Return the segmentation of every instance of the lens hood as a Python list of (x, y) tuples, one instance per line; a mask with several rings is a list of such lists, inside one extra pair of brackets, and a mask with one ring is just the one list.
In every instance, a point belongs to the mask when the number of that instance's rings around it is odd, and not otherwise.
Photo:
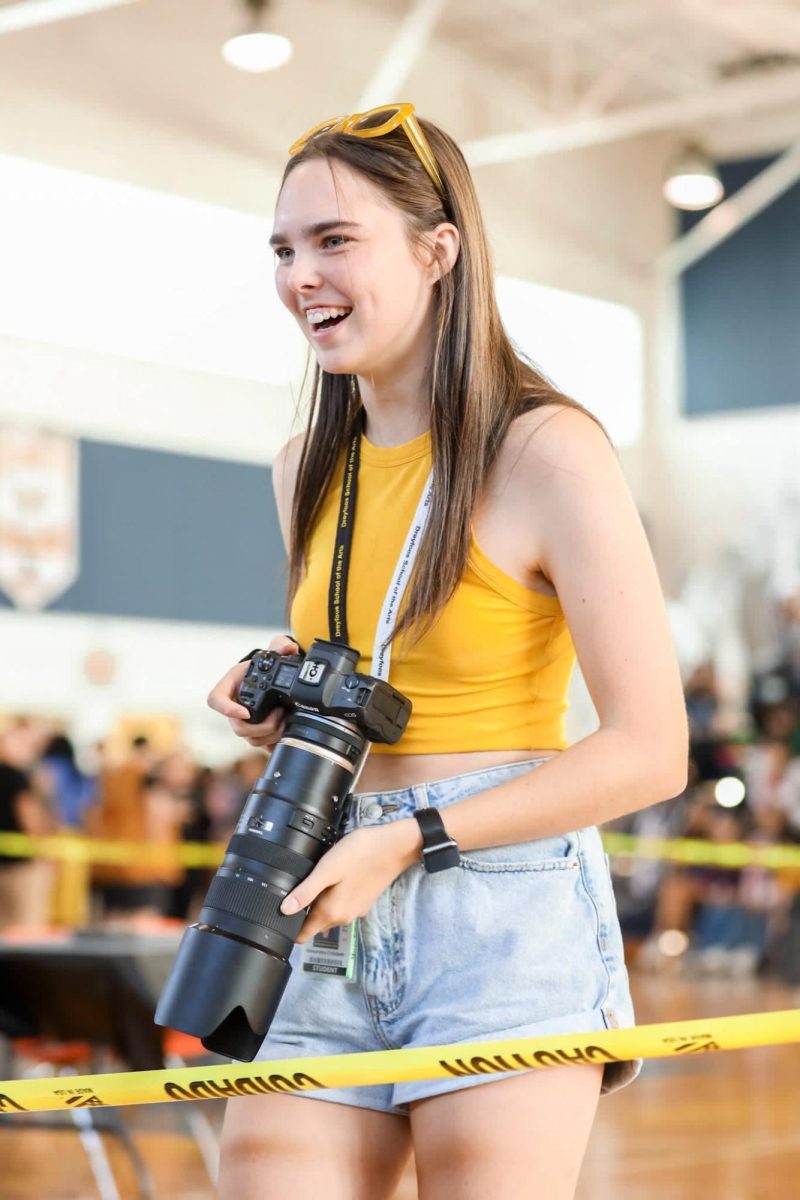
[[(160, 998), (155, 1017), (156, 1025), (182, 1030), (199, 1038), (208, 1051), (241, 1061), (253, 1061), (266, 1035), (291, 974), (289, 963), (254, 946), (203, 927), (191, 926), (184, 932), (172, 970)], [(231, 980), (235, 980), (235, 1006), (231, 1007)]]

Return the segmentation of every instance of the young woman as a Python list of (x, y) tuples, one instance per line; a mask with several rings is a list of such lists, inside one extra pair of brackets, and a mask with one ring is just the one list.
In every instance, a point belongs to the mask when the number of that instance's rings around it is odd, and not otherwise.
[[(273, 473), (280, 520), (289, 555), (293, 637), (275, 637), (270, 648), (289, 653), (328, 633), (328, 592), (345, 463), (356, 438), (360, 453), (346, 612), (349, 643), (360, 648), (366, 673), (384, 600), (432, 470), (429, 511), (393, 637), (390, 682), (414, 702), (410, 725), (396, 746), (374, 745), (363, 771), (348, 832), (283, 903), (285, 913), (311, 906), (295, 954), (293, 975), (261, 1054), (266, 1059), (573, 1032), (634, 1023), (611, 884), (595, 825), (679, 793), (685, 784), (687, 745), (683, 697), (656, 569), (613, 449), (600, 424), (517, 356), (498, 318), (487, 239), (469, 170), (452, 138), (403, 104), (319, 125), (293, 145), (279, 194), (273, 235), (278, 293), (308, 339), (317, 360), (309, 427), (278, 456)], [(224, 1198), (325, 1194), (326, 1200), (389, 1200), (413, 1146), (420, 1200), (572, 1198), (601, 1089), (609, 1092), (635, 1078), (641, 1064), (625, 1062), (231, 1101), (226, 1116), (220, 1186)], [(358, 919), (356, 978), (315, 977), (300, 969), (310, 938)], [(208, 700), (250, 744), (269, 750), (283, 730), (277, 715), (254, 727), (234, 697), (247, 663), (227, 672)], [(576, 654), (601, 721), (598, 731), (568, 748), (563, 735), (564, 698)], [(421, 811), (458, 846), (455, 864), (431, 874), (420, 861), (427, 834)]]

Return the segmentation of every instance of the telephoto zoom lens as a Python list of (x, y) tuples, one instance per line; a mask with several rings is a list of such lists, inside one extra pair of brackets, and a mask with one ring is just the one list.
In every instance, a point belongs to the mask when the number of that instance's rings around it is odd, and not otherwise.
[(250, 794), (222, 863), (211, 884), (197, 922), (186, 929), (171, 973), (159, 1000), (155, 1023), (197, 1036), (208, 1050), (243, 1061), (252, 1061), (266, 1035), (291, 973), (289, 957), (307, 911), (287, 917), (280, 912), (281, 901), (308, 875), (324, 853), (340, 836), (346, 815), (346, 802), (367, 746), (367, 739), (351, 722), (297, 710), (290, 715), (284, 735), (272, 751), (266, 768)]

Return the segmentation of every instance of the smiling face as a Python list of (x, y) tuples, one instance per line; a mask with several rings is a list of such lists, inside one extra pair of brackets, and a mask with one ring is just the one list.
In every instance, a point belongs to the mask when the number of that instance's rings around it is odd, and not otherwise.
[(280, 299), (295, 317), (323, 369), (334, 374), (349, 373), (377, 382), (424, 366), (430, 353), (434, 285), (439, 272), (432, 255), (426, 257), (413, 247), (404, 214), (361, 173), (340, 162), (315, 157), (298, 165), (287, 177), (278, 199), (272, 243), (276, 253), (276, 285)]

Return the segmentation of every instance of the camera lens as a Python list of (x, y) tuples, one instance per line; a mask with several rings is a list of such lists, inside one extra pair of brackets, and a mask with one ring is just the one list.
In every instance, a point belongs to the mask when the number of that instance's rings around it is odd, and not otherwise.
[(209, 888), (197, 923), (185, 931), (176, 961), (158, 1005), (156, 1023), (197, 1035), (209, 1050), (248, 1062), (255, 1057), (276, 1011), (291, 972), (289, 957), (306, 914), (302, 911), (289, 917), (279, 912), (283, 898), (307, 876), (338, 835), (347, 796), (366, 740), (349, 722), (296, 711), (289, 719), (285, 734), (273, 751), (266, 768), (248, 797), (222, 863)]

